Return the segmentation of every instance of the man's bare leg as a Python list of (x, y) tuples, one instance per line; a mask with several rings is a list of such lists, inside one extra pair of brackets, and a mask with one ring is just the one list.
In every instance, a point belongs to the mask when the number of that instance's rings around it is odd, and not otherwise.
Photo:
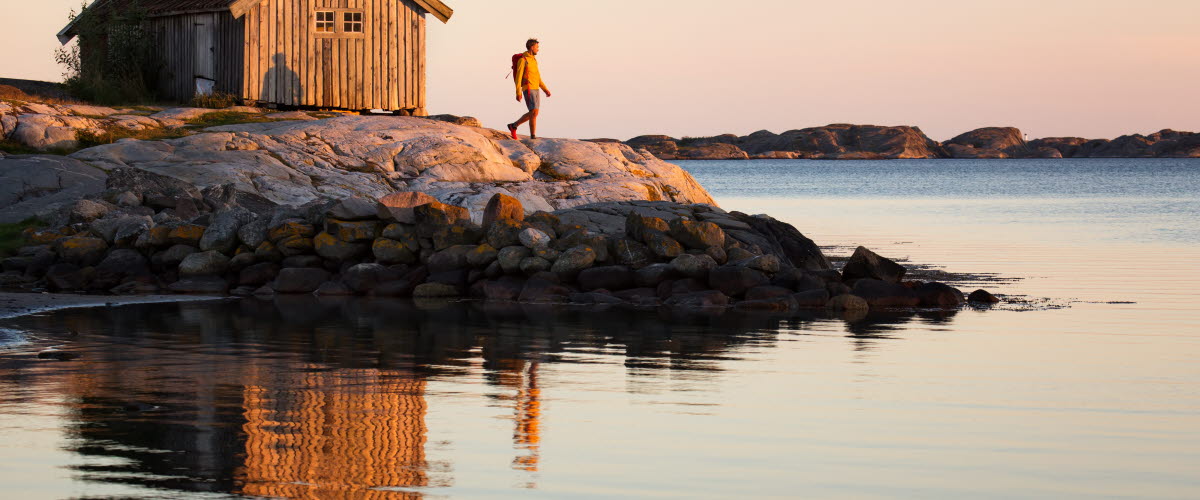
[(517, 121), (512, 124), (513, 128), (518, 127), (526, 122), (530, 122), (530, 135), (536, 139), (536, 119), (538, 115), (538, 109), (534, 109), (521, 116), (518, 121)]

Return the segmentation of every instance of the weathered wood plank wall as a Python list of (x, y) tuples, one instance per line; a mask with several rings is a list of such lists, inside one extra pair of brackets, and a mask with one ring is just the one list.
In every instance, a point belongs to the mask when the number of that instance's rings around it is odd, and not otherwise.
[[(163, 98), (182, 102), (189, 100), (195, 95), (195, 79), (198, 67), (211, 67), (213, 73), (207, 76), (215, 79), (215, 90), (236, 95), (241, 93), (244, 87), (243, 80), (244, 42), (245, 38), (244, 19), (236, 19), (227, 12), (177, 15), (149, 19), (149, 33), (155, 37), (155, 55), (160, 64), (158, 71), (158, 91)], [(197, 36), (197, 24), (211, 25), (211, 36)], [(212, 54), (209, 60), (197, 60), (198, 56), (206, 54)], [(202, 40), (208, 40), (208, 48), (200, 47)]]
[[(354, 109), (414, 110), (423, 115), (425, 108), (425, 14), (412, 0), (265, 0), (244, 15), (244, 76), (240, 93), (247, 100), (288, 105)], [(318, 10), (336, 10), (339, 16), (334, 20), (342, 26), (341, 12), (346, 9), (362, 11), (364, 33), (331, 35), (315, 32), (315, 15)]]

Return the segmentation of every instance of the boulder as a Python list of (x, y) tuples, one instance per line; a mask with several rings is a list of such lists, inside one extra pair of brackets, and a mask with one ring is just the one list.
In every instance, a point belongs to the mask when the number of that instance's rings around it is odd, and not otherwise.
[[(314, 239), (298, 235), (294, 235), (281, 239), (275, 243), (277, 249), (283, 256), (287, 257), (305, 254), (313, 252), (315, 247)], [(330, 243), (337, 242), (336, 238), (329, 236), (323, 240), (326, 244)]]
[(592, 266), (596, 259), (596, 252), (589, 246), (580, 245), (569, 249), (562, 253), (559, 257), (553, 264), (550, 271), (565, 279), (573, 279), (582, 271)]
[(346, 221), (361, 221), (375, 219), (378, 217), (378, 202), (372, 202), (360, 197), (351, 197), (342, 199), (332, 206), (326, 213), (327, 218)]
[(255, 219), (255, 215), (244, 208), (237, 207), (214, 214), (212, 223), (204, 231), (199, 243), (199, 247), (202, 251), (213, 250), (225, 253), (233, 251), (239, 243), (239, 231), (243, 225), (248, 223)]
[(653, 263), (654, 255), (647, 246), (628, 238), (616, 238), (611, 240), (610, 249), (610, 257), (615, 263), (628, 266), (637, 269)]
[(218, 295), (227, 293), (229, 286), (228, 282), (221, 278), (216, 276), (194, 276), (181, 279), (169, 285), (168, 289), (174, 293), (191, 294), (214, 294)]
[(0, 224), (16, 223), (34, 217), (48, 219), (60, 209), (83, 198), (98, 194), (105, 189), (106, 174), (102, 171), (75, 159), (55, 156), (0, 156)]
[(485, 268), (497, 259), (499, 252), (497, 249), (486, 243), (477, 246), (466, 255), (467, 264), (474, 268)]
[(460, 290), (455, 286), (443, 283), (423, 283), (415, 287), (412, 293), (414, 298), (436, 298), (457, 297), (461, 295)]
[(48, 288), (52, 291), (70, 292), (80, 290), (84, 288), (88, 280), (81, 267), (71, 263), (58, 263), (49, 267), (44, 277), (47, 283)]
[(345, 262), (359, 260), (368, 254), (372, 251), (372, 247), (366, 243), (354, 243), (345, 241), (330, 234), (323, 232), (312, 239), (312, 247), (319, 256), (326, 259), (337, 262)]
[(483, 298), (493, 301), (514, 301), (519, 298), (525, 285), (525, 281), (514, 277), (503, 277), (496, 280), (489, 280), (480, 282), (479, 291)]
[(965, 296), (960, 290), (940, 282), (927, 282), (919, 285), (913, 289), (919, 300), (919, 305), (924, 307), (956, 308), (965, 302)]
[(483, 237), (482, 230), (468, 220), (461, 220), (449, 225), (440, 227), (433, 233), (432, 238), (434, 248), (438, 250), (450, 247), (456, 245), (476, 245)]
[(173, 268), (181, 264), (186, 257), (199, 251), (196, 247), (182, 244), (177, 244), (160, 253), (155, 256), (157, 261), (166, 268)]
[(265, 218), (260, 218), (242, 225), (238, 230), (237, 235), (240, 242), (250, 248), (256, 248), (267, 240), (267, 232), (269, 221)]
[(582, 270), (575, 279), (582, 290), (588, 291), (602, 289), (613, 291), (626, 289), (635, 286), (635, 273), (627, 266), (614, 265), (610, 266), (594, 267)]
[(905, 286), (880, 280), (868, 278), (863, 278), (856, 281), (852, 289), (852, 294), (862, 298), (872, 307), (913, 307), (919, 304), (920, 300), (914, 292)]
[(498, 251), (497, 259), (503, 271), (510, 274), (520, 272), (521, 268), (521, 264), (523, 260), (532, 256), (531, 250), (523, 246), (517, 246), (515, 245), (502, 248)]
[(198, 247), (206, 228), (203, 226), (195, 224), (183, 224), (172, 227), (167, 234), (167, 242), (170, 244), (181, 244), (196, 247)]
[(663, 219), (656, 217), (643, 215), (635, 211), (630, 211), (625, 220), (625, 235), (636, 241), (645, 242), (645, 236), (648, 231), (655, 231), (661, 233), (667, 233), (670, 229), (668, 223)]
[(293, 218), (294, 219), (286, 219), (270, 225), (267, 232), (267, 241), (277, 244), (282, 240), (293, 237), (310, 238), (316, 235), (317, 232), (315, 226), (305, 220)]
[(108, 244), (103, 239), (78, 236), (57, 240), (54, 244), (55, 251), (63, 261), (81, 266), (89, 266), (97, 264), (102, 261), (108, 248)]
[(399, 241), (386, 238), (378, 238), (373, 243), (371, 250), (377, 262), (388, 265), (399, 264), (412, 264), (417, 262), (420, 249), (415, 240), (412, 240), (412, 245), (408, 245)]
[(772, 312), (784, 312), (796, 310), (799, 306), (791, 294), (763, 299), (747, 300), (740, 301), (735, 304), (734, 308), (743, 311)]
[(256, 287), (264, 285), (273, 281), (279, 273), (281, 269), (279, 264), (271, 262), (264, 262), (248, 266), (240, 271), (238, 278), (238, 285)]
[(824, 307), (829, 301), (830, 295), (825, 289), (812, 289), (792, 294), (792, 297), (795, 301), (798, 307), (805, 308), (819, 308)]
[(381, 224), (375, 220), (345, 220), (330, 218), (325, 219), (325, 231), (340, 240), (346, 242), (354, 243), (371, 242), (380, 235)]
[(431, 274), (449, 271), (465, 270), (468, 266), (467, 256), (475, 249), (475, 245), (456, 245), (437, 252), (431, 256), (426, 264)]
[(539, 273), (549, 271), (553, 264), (548, 260), (544, 258), (535, 256), (531, 256), (521, 260), (519, 267), (521, 272), (528, 276), (532, 276)]
[(415, 207), (437, 202), (436, 198), (422, 192), (411, 191), (393, 193), (380, 198), (377, 203), (377, 214), (380, 219), (393, 221), (408, 224), (416, 224), (416, 217), (413, 211)]
[(589, 292), (581, 292), (579, 293), (571, 293), (568, 297), (568, 301), (573, 304), (590, 305), (611, 305), (624, 304), (623, 300), (607, 293)]
[(311, 293), (318, 289), (322, 284), (329, 280), (330, 274), (323, 269), (304, 267), (306, 268), (285, 268), (280, 270), (272, 285), (272, 289), (277, 293), (285, 294), (298, 293)]
[(520, 201), (510, 196), (500, 193), (495, 193), (489, 201), (484, 211), (482, 222), (483, 227), (488, 228), (496, 221), (506, 219), (520, 221), (524, 219), (525, 215), (524, 209)]
[(684, 253), (684, 249), (681, 244), (664, 233), (656, 231), (646, 231), (644, 234), (644, 239), (646, 246), (652, 254), (660, 258), (668, 259), (672, 259)]
[(863, 298), (853, 295), (844, 294), (831, 297), (824, 307), (832, 311), (843, 312), (866, 312), (869, 308), (869, 304)]
[(706, 254), (701, 255), (683, 254), (676, 257), (670, 262), (670, 266), (680, 275), (690, 278), (699, 279), (707, 279), (709, 273), (713, 268), (717, 267), (717, 262)]
[(213, 250), (189, 254), (185, 257), (179, 265), (179, 272), (181, 276), (223, 275), (228, 269), (229, 265), (229, 258), (220, 252)]
[(431, 202), (413, 208), (416, 230), (419, 237), (426, 238), (431, 238), (437, 229), (454, 224), (459, 221), (470, 221), (469, 213), (465, 208), (436, 202)]
[(847, 262), (842, 271), (842, 279), (846, 282), (866, 278), (884, 281), (890, 283), (899, 283), (906, 273), (906, 269), (893, 261), (878, 255), (864, 247), (860, 246), (855, 251)]
[(745, 300), (749, 301), (771, 299), (793, 295), (793, 291), (787, 288), (768, 285), (751, 288), (745, 292)]
[(569, 300), (569, 295), (574, 292), (569, 288), (553, 281), (537, 278), (531, 278), (526, 281), (518, 297), (518, 301), (528, 303), (543, 303), (566, 302)]
[(502, 248), (517, 245), (521, 245), (520, 234), (529, 227), (520, 221), (513, 219), (499, 219), (486, 226), (486, 237), (487, 243), (495, 248)]
[(375, 288), (381, 283), (401, 278), (396, 272), (385, 266), (377, 263), (365, 263), (352, 266), (342, 273), (342, 281), (353, 293), (362, 294), (366, 294)]
[(709, 272), (708, 279), (709, 286), (731, 297), (740, 296), (752, 288), (769, 284), (770, 280), (760, 271), (746, 267), (725, 265), (714, 268)]
[(988, 291), (982, 289), (978, 289), (968, 294), (967, 300), (971, 302), (984, 303), (996, 303), (1000, 302), (1000, 299), (996, 297)]
[(549, 246), (552, 240), (549, 235), (537, 229), (531, 228), (526, 228), (520, 232), (518, 236), (521, 244), (527, 248), (534, 249), (536, 248)]
[(324, 283), (313, 293), (318, 296), (347, 296), (354, 295), (354, 291), (352, 290), (345, 284), (337, 281), (330, 281)]
[(816, 275), (800, 269), (792, 268), (782, 270), (774, 275), (771, 281), (772, 285), (783, 287), (800, 292), (817, 289), (824, 290), (826, 284), (824, 280)]
[(635, 285), (639, 287), (646, 287), (655, 288), (664, 281), (676, 279), (681, 276), (678, 272), (671, 264), (663, 263), (655, 263), (643, 267), (635, 272)]
[(669, 235), (687, 248), (703, 250), (709, 247), (716, 247), (720, 248), (724, 246), (725, 234), (719, 226), (710, 222), (700, 222), (677, 218), (669, 222)]
[(729, 303), (729, 297), (717, 290), (708, 290), (688, 293), (680, 295), (674, 295), (664, 301), (664, 305), (681, 308), (696, 308), (700, 309), (719, 308), (727, 307)]

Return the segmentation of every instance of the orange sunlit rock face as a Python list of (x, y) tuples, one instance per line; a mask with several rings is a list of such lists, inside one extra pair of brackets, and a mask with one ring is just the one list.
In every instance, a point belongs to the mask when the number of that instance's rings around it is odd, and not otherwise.
[(421, 379), (391, 376), (374, 369), (294, 373), (295, 380), (282, 381), (265, 372), (263, 385), (246, 385), (244, 389), (245, 423), (243, 427), (246, 436), (244, 465), (238, 474), (242, 489), (236, 493), (255, 496), (297, 498), (420, 498), (420, 493), (390, 491), (374, 489), (380, 487), (422, 487), (430, 484), (425, 470), (426, 404), (424, 398), (425, 382)]

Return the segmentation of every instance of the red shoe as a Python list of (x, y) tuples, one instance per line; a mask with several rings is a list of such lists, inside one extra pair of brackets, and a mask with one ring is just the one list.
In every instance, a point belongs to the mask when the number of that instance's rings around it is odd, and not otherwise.
[(512, 139), (517, 140), (519, 139), (517, 133), (517, 128), (516, 126), (512, 124), (508, 124), (507, 127), (509, 131), (512, 138)]

